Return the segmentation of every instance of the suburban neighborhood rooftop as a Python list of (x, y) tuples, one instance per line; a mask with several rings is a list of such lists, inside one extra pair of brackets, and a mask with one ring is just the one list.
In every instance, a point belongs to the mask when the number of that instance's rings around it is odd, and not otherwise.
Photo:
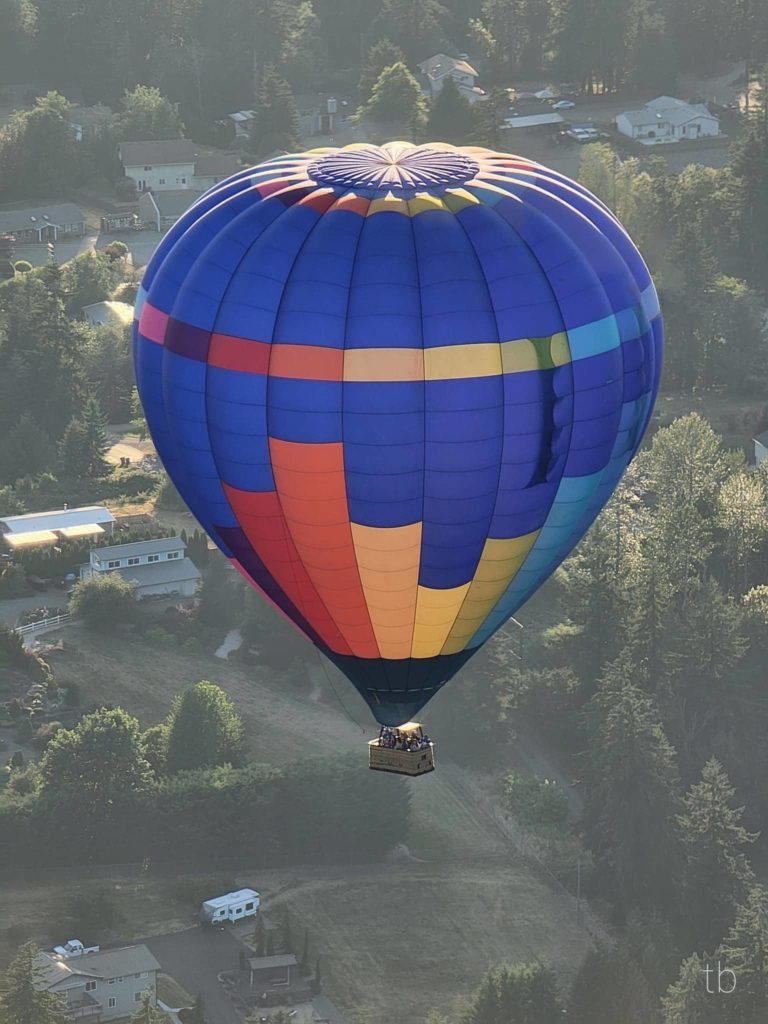
[(8, 533), (27, 533), (33, 531), (59, 531), (74, 527), (94, 524), (115, 523), (115, 518), (105, 506), (84, 506), (82, 507), (10, 516), (0, 518), (0, 531)]
[(100, 561), (117, 557), (124, 558), (175, 550), (183, 550), (185, 546), (184, 541), (178, 535), (123, 544), (109, 545), (95, 549)]

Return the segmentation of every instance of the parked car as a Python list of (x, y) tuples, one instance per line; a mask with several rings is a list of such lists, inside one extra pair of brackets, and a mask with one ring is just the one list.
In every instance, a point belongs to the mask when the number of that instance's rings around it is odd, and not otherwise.
[(552, 108), (555, 110), (570, 109), (576, 107), (575, 101), (564, 99), (552, 103)]

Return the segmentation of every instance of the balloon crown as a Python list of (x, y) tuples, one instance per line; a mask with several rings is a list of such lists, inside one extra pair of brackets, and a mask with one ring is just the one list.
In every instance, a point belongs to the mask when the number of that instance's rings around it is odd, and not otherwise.
[(400, 194), (421, 190), (440, 192), (450, 188), (460, 186), (475, 177), (479, 170), (479, 165), (465, 154), (453, 148), (444, 148), (439, 145), (413, 145), (409, 143), (395, 142), (379, 146), (362, 144), (328, 152), (308, 167), (308, 176), (318, 184), (336, 188)]

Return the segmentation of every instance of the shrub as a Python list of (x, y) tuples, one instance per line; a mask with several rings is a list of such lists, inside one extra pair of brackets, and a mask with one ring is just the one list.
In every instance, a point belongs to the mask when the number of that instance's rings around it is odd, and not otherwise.
[(85, 579), (79, 581), (75, 584), (69, 606), (75, 614), (80, 615), (88, 626), (93, 628), (112, 629), (122, 623), (134, 621), (137, 615), (135, 600), (135, 584), (125, 580), (116, 572), (96, 573)]
[(22, 567), (18, 565), (9, 565), (0, 572), (0, 598), (5, 599), (27, 596), (33, 592), (31, 587), (27, 582), (25, 573)]
[(21, 259), (23, 260), (17, 260), (14, 264), (14, 269), (16, 273), (23, 274), (29, 273), (33, 268), (32, 264), (29, 261)]
[(568, 804), (565, 795), (554, 780), (538, 778), (534, 776), (515, 771), (507, 775), (504, 784), (505, 795), (508, 808), (520, 821), (529, 826), (560, 826), (567, 820)]

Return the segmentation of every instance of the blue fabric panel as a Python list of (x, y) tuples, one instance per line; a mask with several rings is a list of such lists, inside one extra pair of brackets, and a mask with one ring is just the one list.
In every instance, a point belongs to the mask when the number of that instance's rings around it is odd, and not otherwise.
[(422, 520), (424, 483), (424, 384), (420, 382), (401, 382), (379, 383), (345, 382), (343, 386), (343, 429), (345, 473), (350, 521), (366, 526), (389, 527), (408, 525)]
[(348, 309), (345, 348), (380, 347), (419, 348), (422, 341), (422, 328), (419, 286), (419, 273), (410, 218), (401, 214), (382, 212), (365, 218), (357, 249)]
[(342, 438), (342, 414), (341, 410), (342, 382), (295, 380), (271, 376), (267, 392), (268, 416), (268, 428), (270, 436), (286, 441), (316, 443), (340, 442)]
[(232, 486), (244, 490), (265, 492), (274, 490), (274, 479), (272, 474), (267, 432), (266, 400), (267, 380), (265, 375), (243, 373), (209, 366), (207, 376), (206, 408), (211, 447), (223, 481)]
[(470, 237), (481, 260), (497, 324), (500, 340), (511, 340), (533, 336), (538, 337), (552, 334), (564, 329), (560, 311), (553, 299), (552, 289), (535, 256), (511, 224), (492, 209), (473, 204), (460, 211), (456, 218)]
[(290, 272), (282, 297), (273, 337), (273, 341), (343, 348), (346, 330), (347, 312), (356, 253), (365, 221), (358, 213), (332, 209), (321, 217), (307, 237)]
[(422, 212), (411, 219), (417, 254), (420, 288), (423, 343), (426, 348), (451, 344), (495, 342), (500, 339), (488, 286), (470, 236), (464, 229), (460, 220), (447, 210)]

